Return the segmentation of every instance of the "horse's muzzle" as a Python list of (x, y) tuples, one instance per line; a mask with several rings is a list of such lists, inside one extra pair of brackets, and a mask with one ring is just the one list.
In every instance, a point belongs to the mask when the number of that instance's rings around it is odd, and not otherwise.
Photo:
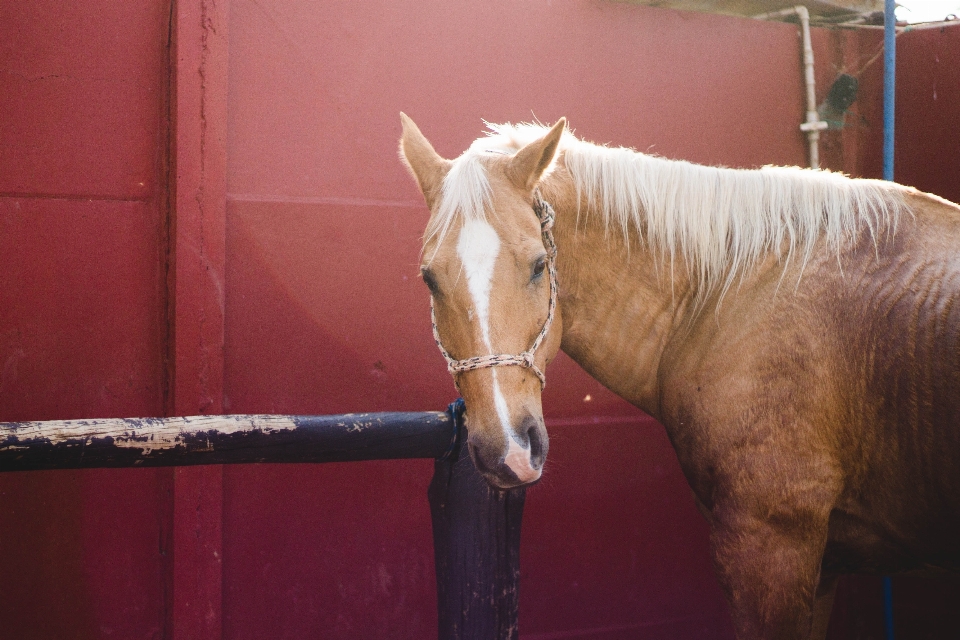
[(492, 486), (503, 490), (533, 483), (540, 479), (548, 448), (548, 437), (542, 421), (527, 413), (517, 429), (495, 444), (484, 442), (484, 437), (478, 433), (471, 434), (468, 441), (468, 448), (475, 465), (478, 470)]

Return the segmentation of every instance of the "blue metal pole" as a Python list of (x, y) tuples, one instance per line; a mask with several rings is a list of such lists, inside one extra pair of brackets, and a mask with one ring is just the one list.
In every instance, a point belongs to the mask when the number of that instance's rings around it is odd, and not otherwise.
[[(895, 89), (896, 32), (895, 0), (885, 0), (884, 23), (884, 92), (883, 96), (884, 114), (883, 141), (883, 180), (894, 181)], [(886, 575), (883, 579), (883, 603), (885, 634), (886, 640), (894, 640), (893, 607), (892, 579)]]
[(886, 640), (894, 640), (893, 607), (892, 581), (889, 576), (883, 576), (883, 602), (884, 618), (885, 636)]
[(884, 110), (883, 151), (883, 179), (892, 181), (894, 177), (894, 162), (895, 88), (895, 59), (896, 55), (895, 30), (896, 19), (894, 11), (896, 5), (895, 0), (885, 0), (884, 31), (884, 92), (883, 96)]

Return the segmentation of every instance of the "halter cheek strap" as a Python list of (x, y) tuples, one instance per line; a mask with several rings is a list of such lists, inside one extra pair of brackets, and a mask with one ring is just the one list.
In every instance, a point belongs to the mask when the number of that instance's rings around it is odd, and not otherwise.
[(447, 364), (449, 372), (454, 375), (455, 384), (459, 387), (456, 377), (456, 373), (498, 366), (519, 366), (531, 369), (541, 382), (541, 389), (545, 387), (546, 381), (543, 371), (536, 365), (534, 354), (545, 338), (554, 318), (558, 294), (558, 289), (555, 262), (557, 251), (552, 232), (555, 215), (552, 207), (536, 193), (533, 208), (540, 222), (543, 242), (547, 251), (547, 265), (550, 283), (550, 297), (547, 317), (538, 335), (529, 349), (517, 355), (495, 354), (473, 357), (461, 360), (454, 360), (443, 346), (438, 332), (434, 309), (433, 297), (431, 295), (431, 320), (434, 339)]

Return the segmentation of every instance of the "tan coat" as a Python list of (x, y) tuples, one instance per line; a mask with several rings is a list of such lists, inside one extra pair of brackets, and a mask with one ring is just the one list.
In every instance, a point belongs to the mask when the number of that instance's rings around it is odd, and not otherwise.
[[(543, 248), (530, 208), (535, 186), (555, 208), (560, 292), (558, 318), (539, 357), (544, 367), (559, 346), (601, 383), (663, 423), (711, 530), (711, 549), (719, 578), (729, 598), (739, 638), (811, 638), (824, 636), (836, 579), (841, 573), (960, 569), (960, 207), (935, 197), (891, 185), (902, 206), (890, 228), (857, 226), (840, 245), (831, 244), (825, 232), (814, 236), (808, 260), (788, 259), (789, 247), (771, 248), (734, 279), (731, 287), (704, 287), (702, 273), (682, 255), (653, 250), (641, 224), (621, 234), (596, 210), (599, 201), (578, 188), (560, 143), (564, 121), (513, 155), (480, 157), (491, 191), (489, 223), (501, 239), (491, 282), (492, 336), (500, 350), (523, 351), (542, 325), (547, 298), (528, 270)], [(538, 381), (520, 367), (497, 371), (497, 388), (508, 404), (509, 424), (497, 425), (492, 370), (460, 374), (475, 460), (494, 485), (515, 485), (503, 460), (510, 441), (543, 428)], [(424, 268), (438, 302), (438, 321), (447, 349), (472, 356), (484, 350), (471, 317), (473, 302), (458, 274), (465, 266), (451, 247), (463, 221), (456, 221), (444, 237), (428, 235)], [(435, 214), (451, 161), (441, 160), (408, 119), (401, 147)], [(538, 436), (545, 457), (546, 433)]]

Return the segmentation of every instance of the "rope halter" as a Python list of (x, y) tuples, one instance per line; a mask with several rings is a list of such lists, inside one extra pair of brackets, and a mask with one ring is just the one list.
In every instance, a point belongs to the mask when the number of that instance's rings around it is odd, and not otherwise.
[(555, 262), (557, 251), (552, 232), (555, 215), (551, 206), (536, 193), (534, 199), (533, 208), (540, 222), (542, 237), (547, 253), (546, 259), (550, 285), (550, 297), (547, 317), (538, 335), (529, 349), (517, 355), (497, 354), (478, 356), (460, 360), (453, 359), (443, 346), (438, 331), (435, 314), (433, 296), (431, 296), (431, 319), (433, 334), (436, 344), (447, 363), (448, 370), (454, 377), (455, 384), (459, 390), (459, 385), (456, 377), (457, 373), (498, 366), (519, 366), (531, 369), (540, 381), (542, 390), (546, 383), (544, 372), (536, 365), (534, 354), (545, 338), (554, 318), (558, 294), (558, 289)]

